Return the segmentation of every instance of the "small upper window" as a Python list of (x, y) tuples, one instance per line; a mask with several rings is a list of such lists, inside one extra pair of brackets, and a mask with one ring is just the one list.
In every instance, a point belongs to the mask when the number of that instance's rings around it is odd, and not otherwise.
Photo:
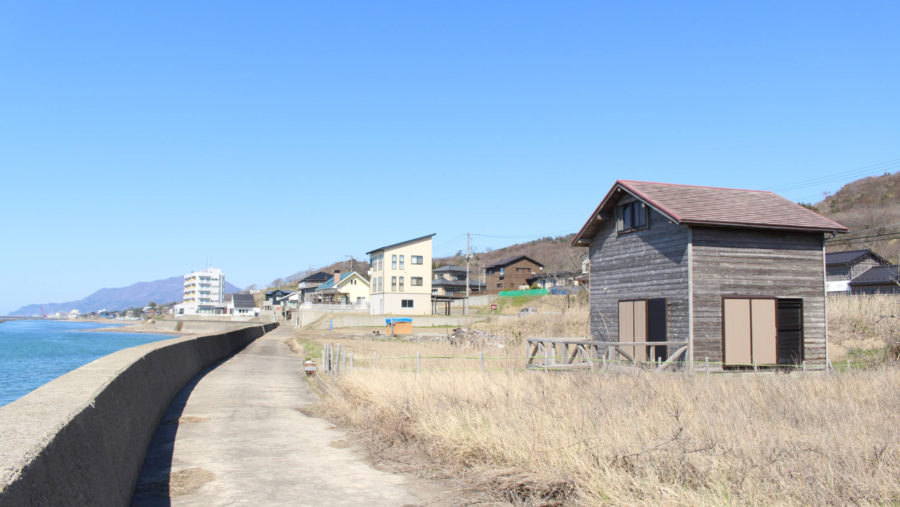
[(643, 202), (635, 201), (617, 207), (617, 232), (627, 232), (635, 230), (648, 228), (647, 207)]
[(397, 268), (397, 255), (395, 254), (393, 254), (391, 258), (392, 263), (391, 264), (391, 269), (396, 270)]
[(399, 258), (399, 270), (404, 270), (404, 255), (400, 255)]
[(422, 265), (423, 263), (423, 256), (418, 256), (415, 255), (411, 256), (411, 264), (418, 265)]

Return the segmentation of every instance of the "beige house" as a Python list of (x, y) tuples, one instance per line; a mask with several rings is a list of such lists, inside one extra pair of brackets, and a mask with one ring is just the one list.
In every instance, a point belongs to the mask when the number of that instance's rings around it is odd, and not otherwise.
[(387, 314), (414, 315), (424, 315), (431, 314), (432, 272), (432, 238), (435, 234), (421, 237), (375, 249), (367, 253), (370, 257), (370, 313), (374, 315)]
[(341, 274), (340, 270), (336, 270), (332, 278), (320, 285), (313, 293), (313, 303), (365, 305), (368, 301), (369, 291), (369, 281), (355, 271)]

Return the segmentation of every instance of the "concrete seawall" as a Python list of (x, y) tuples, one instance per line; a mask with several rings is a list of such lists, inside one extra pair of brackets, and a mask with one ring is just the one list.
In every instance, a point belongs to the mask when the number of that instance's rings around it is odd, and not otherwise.
[(128, 505), (150, 441), (174, 395), (198, 373), (241, 349), (278, 324), (254, 324), (248, 327), (216, 335), (177, 338), (138, 346), (108, 355), (50, 382), (26, 396), (0, 409), (0, 506), (41, 505)]

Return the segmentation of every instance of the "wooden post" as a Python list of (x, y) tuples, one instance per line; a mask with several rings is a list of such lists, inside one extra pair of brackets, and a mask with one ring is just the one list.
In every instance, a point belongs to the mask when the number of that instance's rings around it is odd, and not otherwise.
[(554, 365), (556, 364), (556, 347), (554, 343), (550, 343), (551, 350), (550, 353), (550, 363)]
[(851, 368), (851, 362), (849, 358), (846, 360), (847, 368), (847, 372), (850, 372)]
[(326, 367), (326, 363), (325, 359), (326, 355), (326, 348), (327, 347), (323, 346), (322, 353), (322, 359), (321, 366), (324, 371), (327, 371)]
[(806, 364), (806, 360), (802, 361), (802, 371), (805, 372), (807, 371)]
[(707, 357), (705, 357), (705, 371), (707, 375), (710, 373), (709, 362), (709, 358)]
[(754, 360), (753, 363), (753, 367), (755, 372), (759, 371), (758, 370), (758, 364), (756, 360)]
[(349, 357), (349, 369), (352, 370), (353, 368), (353, 354), (354, 353), (350, 352)]
[(484, 353), (483, 350), (480, 354), (480, 367), (483, 372), (485, 368), (485, 366)]
[(420, 352), (417, 351), (416, 358), (416, 369), (417, 373), (420, 373), (421, 367), (421, 359)]

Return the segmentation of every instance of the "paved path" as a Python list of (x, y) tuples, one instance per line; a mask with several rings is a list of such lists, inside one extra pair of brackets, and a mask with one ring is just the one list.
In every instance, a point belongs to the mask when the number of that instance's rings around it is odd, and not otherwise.
[(292, 353), (284, 342), (293, 332), (284, 326), (257, 340), (235, 356), (196, 378), (180, 392), (170, 407), (150, 447), (133, 502), (139, 506), (178, 505), (216, 506), (224, 505), (423, 505), (427, 503), (452, 504), (452, 496), (437, 490), (428, 483), (397, 474), (376, 470), (347, 445), (346, 435), (324, 420), (307, 416), (300, 410), (316, 401), (302, 374), (302, 360)]

